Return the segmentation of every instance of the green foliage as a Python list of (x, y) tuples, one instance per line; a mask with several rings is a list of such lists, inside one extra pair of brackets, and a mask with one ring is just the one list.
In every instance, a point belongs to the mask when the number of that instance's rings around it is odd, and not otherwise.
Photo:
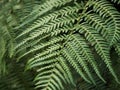
[[(114, 52), (116, 57), (119, 58), (120, 56), (120, 15), (119, 8), (120, 0), (75, 0), (5, 0), (1, 0), (0, 3), (0, 27), (1, 25), (0, 32), (0, 78), (2, 78), (0, 85), (0, 90), (8, 90), (6, 89), (15, 90), (31, 90), (35, 89), (44, 90), (64, 90), (69, 89), (64, 86), (67, 85), (72, 85), (72, 87), (76, 87), (77, 77), (82, 77), (80, 78), (84, 80), (81, 82), (77, 82), (82, 85), (81, 89), (89, 90), (94, 88), (94, 90), (99, 90), (96, 88), (100, 88), (106, 89), (105, 85), (109, 83), (107, 79), (107, 75), (103, 75), (108, 72), (112, 79), (114, 76), (115, 82), (119, 84), (118, 70), (113, 65), (115, 61), (112, 59), (113, 55), (111, 52)], [(9, 87), (4, 88), (5, 84)], [(30, 77), (29, 74), (33, 74)], [(34, 77), (34, 80), (30, 79)], [(8, 83), (4, 83), (7, 81)]]
[(0, 90), (34, 90), (34, 85), (32, 81), (34, 76), (31, 72), (25, 72), (27, 73), (22, 72), (24, 71), (24, 64), (20, 63), (11, 62), (13, 63), (11, 63), (7, 66), (8, 70), (7, 74), (3, 76), (4, 75), (0, 76), (1, 80), (0, 78)]

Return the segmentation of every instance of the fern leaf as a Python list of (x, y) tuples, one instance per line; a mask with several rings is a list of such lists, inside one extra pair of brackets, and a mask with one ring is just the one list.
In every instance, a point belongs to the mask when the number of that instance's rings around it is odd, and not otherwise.
[(101, 17), (106, 19), (105, 23), (107, 23), (107, 24), (110, 28), (109, 27), (110, 31), (110, 38), (109, 38), (111, 43), (109, 44), (112, 45), (119, 41), (120, 40), (119, 36), (120, 38), (120, 21), (119, 23), (120, 17), (120, 13), (116, 10), (117, 9), (113, 7), (112, 4), (111, 5), (108, 1), (104, 0), (100, 0), (102, 1), (95, 1), (93, 2), (94, 6), (93, 4), (93, 10), (99, 13), (100, 16), (103, 16)]
[(37, 51), (46, 47), (50, 45), (55, 44), (64, 40), (66, 38), (63, 36), (60, 36), (52, 38), (49, 42), (40, 44), (41, 45), (37, 45), (32, 48), (31, 49), (31, 50), (25, 53), (18, 58), (18, 60), (23, 57), (33, 52)]
[(71, 38), (73, 38), (74, 46), (78, 47), (77, 48), (78, 51), (79, 49), (79, 53), (83, 56), (82, 57), (86, 58), (84, 59), (89, 62), (95, 71), (97, 75), (98, 75), (101, 80), (105, 82), (105, 81), (101, 75), (96, 62), (90, 49), (88, 48), (90, 48), (86, 42), (86, 41), (83, 37), (78, 34), (74, 34), (76, 35), (72, 35)]
[(77, 72), (80, 74), (83, 79), (89, 83), (92, 83), (90, 81), (82, 71), (82, 70), (79, 66), (77, 62), (73, 61), (73, 59), (70, 54), (71, 53), (67, 53), (70, 52), (66, 49), (65, 49), (61, 51), (63, 52), (62, 53), (63, 55), (72, 66), (76, 71)]
[(0, 74), (5, 74), (6, 72), (6, 63), (4, 59), (4, 55), (6, 51), (6, 47), (5, 49), (6, 45), (6, 43), (2, 36), (0, 38)]
[(120, 4), (120, 0), (110, 0), (115, 3)]
[(92, 26), (99, 32), (100, 32), (103, 37), (109, 42), (109, 29), (105, 23), (105, 20), (104, 20), (98, 15), (94, 13), (90, 14), (90, 13), (83, 15), (86, 17), (84, 17), (86, 22), (90, 24)]
[(116, 52), (120, 57), (120, 43), (116, 43), (118, 44), (114, 45), (114, 47), (116, 51)]
[[(29, 60), (28, 62), (28, 66), (27, 64), (28, 69), (31, 68), (38, 66), (45, 65), (43, 64), (48, 64), (53, 62), (57, 62), (56, 61), (50, 60), (49, 59), (58, 55), (60, 54), (56, 52), (54, 52), (50, 54), (42, 57), (38, 59), (34, 59), (36, 60), (30, 62)], [(46, 61), (45, 62), (45, 60), (46, 60)], [(47, 61), (48, 60), (50, 61)]]
[[(61, 79), (62, 77), (63, 82), (64, 81), (66, 80), (63, 80), (64, 79), (63, 75), (58, 71), (62, 71), (57, 69), (61, 69), (59, 68), (63, 69), (62, 68), (58, 63), (55, 63), (53, 67), (54, 68), (50, 68), (52, 69), (51, 72), (47, 71), (47, 70), (42, 73), (46, 73), (44, 72), (49, 73), (51, 74), (48, 74), (44, 75), (40, 74), (36, 77), (35, 81), (39, 81), (35, 84), (37, 85), (36, 88), (41, 88), (41, 90), (45, 90), (49, 88), (51, 88), (53, 90), (59, 90), (63, 89), (63, 85), (62, 85), (60, 77)], [(42, 80), (45, 80), (43, 82), (39, 82)], [(39, 74), (41, 71), (40, 69)]]
[[(34, 55), (36, 56), (32, 58), (28, 61), (34, 61), (32, 60), (37, 59), (43, 56), (48, 55), (48, 54), (53, 52), (56, 51), (62, 47), (58, 44), (55, 45), (50, 46), (52, 47), (47, 47), (49, 48), (45, 51), (41, 52), (36, 55)], [(22, 56), (18, 58), (18, 59), (22, 58)]]
[(51, 22), (46, 25), (45, 26), (40, 28), (36, 30), (29, 35), (31, 36), (25, 39), (20, 43), (17, 45), (15, 49), (16, 49), (23, 45), (27, 42), (36, 38), (44, 34), (47, 34), (53, 31), (54, 30), (55, 30), (60, 27), (62, 27), (62, 26), (67, 24), (68, 25), (69, 25), (75, 22), (75, 20), (78, 16), (79, 15), (75, 14), (70, 16), (60, 18), (55, 20), (53, 21), (55, 22)]
[(41, 17), (35, 21), (34, 21), (32, 25), (31, 25), (24, 31), (18, 36), (17, 35), (16, 39), (26, 34), (39, 27), (40, 27), (45, 24), (49, 22), (54, 20), (55, 19), (59, 17), (57, 16), (67, 16), (69, 13), (69, 15), (73, 13), (78, 12), (79, 8), (77, 6), (71, 7), (69, 6), (65, 6), (67, 7), (64, 7), (59, 10), (49, 14), (50, 15), (45, 16), (41, 18)]
[(34, 8), (33, 12), (32, 12), (26, 17), (25, 17), (23, 21), (25, 22), (23, 23), (18, 27), (15, 29), (17, 29), (24, 26), (25, 25), (30, 22), (36, 19), (37, 17), (42, 15), (52, 9), (56, 7), (59, 7), (66, 4), (67, 3), (71, 2), (73, 0), (65, 0), (67, 1), (61, 0), (51, 0), (47, 1), (43, 3), (41, 4), (43, 5), (38, 5), (38, 6)]
[(69, 67), (67, 63), (63, 57), (58, 57), (60, 65), (62, 66), (64, 70), (65, 78), (67, 79), (68, 83), (73, 83), (71, 84), (75, 85), (72, 75), (72, 74)]
[(80, 27), (80, 31), (79, 29), (80, 33), (83, 32), (84, 32), (84, 34), (86, 38), (90, 43), (91, 43), (92, 47), (93, 45), (96, 51), (101, 57), (103, 59), (109, 70), (114, 77), (118, 83), (119, 83), (118, 79), (112, 67), (112, 64), (110, 58), (109, 49), (108, 45), (109, 46), (105, 41), (94, 28), (91, 27), (87, 24), (81, 24)]

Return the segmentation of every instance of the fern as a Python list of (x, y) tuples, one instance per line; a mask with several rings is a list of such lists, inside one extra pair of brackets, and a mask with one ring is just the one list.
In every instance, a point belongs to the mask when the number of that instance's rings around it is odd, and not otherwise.
[[(116, 57), (120, 56), (120, 13), (118, 9), (117, 4), (119, 7), (120, 0), (80, 0), (82, 1), (76, 0), (4, 0), (6, 1), (1, 0), (0, 3), (1, 12), (0, 10), (0, 36), (1, 34), (0, 41), (0, 78), (4, 77), (0, 83), (0, 90), (12, 89), (19, 90), (20, 87), (22, 90), (29, 89), (34, 89), (32, 88), (43, 90), (66, 90), (65, 85), (71, 85), (71, 87), (76, 87), (76, 76), (81, 77), (84, 81), (79, 84), (86, 83), (88, 84), (85, 84), (88, 89), (92, 88), (93, 90), (100, 82), (101, 87), (108, 83), (106, 76), (104, 76), (102, 68), (105, 68), (107, 74), (109, 72), (114, 78), (117, 83), (119, 83), (119, 76), (118, 76), (114, 65), (115, 61), (112, 58), (112, 54), (110, 53), (115, 53)], [(27, 78), (30, 78), (27, 72), (27, 71), (31, 74), (36, 74), (30, 77), (34, 78), (34, 81), (30, 80), (33, 86), (26, 84), (31, 88), (26, 88), (21, 82), (27, 83)], [(8, 68), (8, 77), (5, 75), (1, 75), (6, 72)], [(17, 63), (19, 64), (17, 70), (11, 70), (16, 67), (17, 67)], [(20, 79), (17, 77), (23, 77), (26, 81)], [(11, 87), (10, 84), (14, 86), (16, 82), (16, 87)], [(13, 81), (9, 83), (4, 82), (12, 80)], [(4, 87), (6, 84), (9, 86), (5, 88)], [(24, 76), (16, 76), (20, 74)], [(23, 70), (26, 75), (23, 75)], [(22, 71), (19, 71), (21, 67)], [(99, 57), (99, 61), (97, 60)]]
[(0, 73), (5, 73), (5, 61), (3, 59), (5, 52), (6, 52), (5, 47), (6, 44), (3, 38), (4, 37), (0, 37), (0, 44), (1, 42), (0, 47), (1, 47), (0, 52), (1, 56), (0, 54), (0, 62), (2, 65), (0, 66), (1, 70), (0, 68)]
[(110, 0), (115, 3), (120, 4), (120, 0)]
[(74, 37), (73, 38), (73, 40), (75, 45), (73, 46), (79, 46), (77, 49), (82, 52), (80, 52), (82, 56), (83, 58), (84, 56), (85, 60), (86, 60), (90, 63), (93, 68), (98, 76), (100, 76), (98, 77), (102, 79), (100, 80), (103, 80), (104, 82), (104, 80), (100, 74), (98, 67), (94, 58), (90, 49), (89, 48), (88, 44), (87, 44), (85, 39), (79, 35), (75, 35), (70, 38)]
[(96, 51), (102, 58), (106, 64), (110, 71), (113, 75), (115, 77), (116, 81), (118, 81), (117, 78), (117, 77), (114, 72), (111, 65), (110, 57), (109, 53), (109, 49), (108, 45), (104, 40), (99, 34), (98, 32), (93, 29), (94, 28), (89, 27), (89, 25), (85, 24), (81, 24), (80, 27), (80, 31), (79, 29), (80, 34), (82, 31), (84, 33), (85, 31), (85, 36), (87, 40), (91, 43), (91, 45), (95, 47)]
[[(67, 3), (73, 1), (71, 0), (65, 0), (67, 1), (61, 0), (51, 0), (43, 2), (45, 4), (41, 5), (38, 5), (36, 10), (36, 6), (35, 9), (35, 11), (34, 9), (32, 13), (29, 13), (31, 14), (24, 18), (27, 19), (27, 17), (32, 17), (32, 16), (34, 17), (28, 20), (24, 20), (28, 22), (25, 22), (18, 27), (18, 28), (21, 27), (31, 21), (37, 18), (37, 17), (42, 15), (53, 8), (54, 7), (59, 7)], [(39, 12), (40, 12), (40, 13), (39, 14)]]
[(111, 4), (108, 2), (103, 0), (102, 2), (102, 0), (100, 1), (96, 2), (98, 1), (93, 2), (94, 5), (93, 10), (97, 12), (98, 14), (99, 12), (99, 15), (103, 18), (104, 18), (108, 17), (105, 22), (106, 24), (107, 22), (107, 26), (110, 27), (110, 32), (109, 30), (110, 35), (109, 33), (110, 38), (109, 36), (110, 42), (111, 46), (112, 45), (117, 42), (119, 41), (120, 33), (119, 18), (120, 14), (119, 16), (120, 13), (116, 10), (117, 9), (113, 7), (112, 4)]
[(115, 48), (116, 52), (120, 57), (120, 43), (118, 43), (114, 46)]
[[(24, 68), (22, 65), (22, 63), (17, 63), (11, 62), (13, 63), (9, 63), (8, 67), (9, 69), (6, 75), (2, 76), (4, 75), (0, 75), (0, 89), (3, 90), (8, 90), (6, 89), (11, 90), (21, 90), (19, 89), (24, 90), (29, 89), (30, 90), (34, 90), (33, 86), (34, 88), (34, 86), (32, 82), (33, 78), (31, 78), (35, 75), (29, 74), (32, 72), (27, 72), (25, 73), (23, 72)], [(28, 82), (30, 83), (27, 83)]]

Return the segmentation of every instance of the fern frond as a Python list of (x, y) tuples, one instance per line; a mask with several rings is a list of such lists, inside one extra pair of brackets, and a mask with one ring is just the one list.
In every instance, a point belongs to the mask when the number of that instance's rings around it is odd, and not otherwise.
[[(56, 61), (50, 60), (49, 59), (57, 56), (58, 55), (60, 54), (56, 52), (52, 52), (54, 53), (51, 53), (48, 55), (42, 57), (34, 60), (35, 61), (28, 61), (28, 65), (27, 66), (28, 68), (32, 68), (38, 66), (51, 63), (53, 62), (57, 62)], [(48, 62), (48, 60), (49, 60), (49, 61)]]
[[(26, 43), (26, 41), (23, 41), (22, 43), (19, 44), (15, 47), (15, 50), (17, 47), (20, 47), (16, 52), (16, 54), (25, 49), (37, 45), (40, 42), (46, 38), (48, 38), (50, 36), (50, 34), (46, 35), (39, 39)], [(32, 43), (31, 43), (32, 42)], [(20, 46), (21, 46), (21, 47)]]
[(31, 25), (24, 31), (18, 36), (16, 37), (18, 38), (30, 32), (35, 29), (40, 27), (45, 24), (56, 19), (57, 18), (61, 16), (66, 16), (76, 12), (78, 12), (79, 8), (78, 6), (70, 7), (72, 6), (68, 6), (61, 8), (61, 9), (49, 14), (50, 15), (45, 16), (41, 18), (42, 17), (39, 18), (35, 21), (34, 21), (32, 25)]
[(6, 23), (2, 22), (2, 24), (0, 22), (0, 25), (2, 25), (1, 29), (1, 34), (3, 35), (0, 35), (4, 37), (2, 38), (6, 41), (4, 42), (8, 42), (6, 46), (10, 49), (8, 49), (9, 57), (13, 57), (12, 56), (14, 52), (14, 41), (15, 43), (14, 38), (14, 33), (10, 28), (9, 26), (3, 25)]
[(69, 83), (73, 83), (71, 84), (75, 85), (72, 75), (72, 74), (68, 65), (66, 61), (63, 57), (59, 56), (61, 57), (58, 57), (60, 65), (61, 65), (62, 68), (63, 66), (63, 74), (65, 74), (65, 77), (68, 82)]
[(59, 7), (68, 3), (72, 1), (73, 0), (64, 0), (66, 1), (62, 0), (47, 0), (49, 1), (44, 1), (46, 2), (42, 3), (42, 5), (39, 5), (34, 8), (33, 12), (32, 12), (27, 16), (25, 17), (24, 22), (25, 23), (23, 23), (18, 27), (16, 28), (19, 28), (34, 20), (39, 16), (40, 16), (54, 8)]
[(105, 81), (101, 75), (100, 73), (96, 62), (90, 49), (88, 48), (90, 48), (86, 42), (86, 41), (83, 37), (78, 34), (74, 34), (76, 35), (72, 35), (71, 38), (73, 38), (74, 46), (78, 47), (77, 48), (77, 49), (82, 56), (83, 57), (84, 57), (86, 61), (88, 61), (95, 71), (97, 75), (98, 75), (101, 80), (105, 82)]
[(13, 62), (15, 63), (11, 62), (13, 63), (9, 63), (8, 67), (9, 69), (6, 75), (2, 76), (4, 75), (0, 75), (0, 90), (20, 90), (18, 89), (25, 90), (34, 90), (34, 86), (32, 82), (33, 78), (33, 76), (30, 71), (29, 73), (28, 70), (25, 74), (23, 71), (24, 71), (24, 68), (21, 63), (17, 63)]
[(109, 48), (110, 49), (108, 46), (109, 46), (107, 42), (106, 44), (106, 42), (95, 29), (91, 27), (87, 24), (84, 23), (79, 26), (80, 28), (79, 32), (83, 34), (84, 34), (85, 38), (89, 41), (92, 46), (94, 46), (94, 47), (96, 51), (101, 57), (103, 59), (109, 70), (114, 77), (118, 83), (119, 83), (118, 79), (113, 69), (111, 63), (112, 65), (110, 58)]
[(90, 81), (82, 71), (82, 70), (78, 64), (77, 62), (73, 61), (73, 57), (72, 59), (71, 55), (67, 49), (63, 49), (62, 52), (62, 54), (66, 59), (72, 66), (76, 71), (77, 72), (80, 74), (83, 79), (89, 83), (92, 83)]
[(39, 4), (39, 2), (35, 0), (24, 0), (20, 1), (16, 1), (16, 3), (14, 0), (14, 4), (15, 3), (17, 4), (13, 6), (13, 9), (17, 17), (18, 19), (19, 17), (19, 23), (21, 23), (23, 21), (24, 17), (28, 16), (37, 4), (38, 6)]
[(65, 36), (59, 36), (55, 37), (51, 39), (47, 42), (45, 43), (41, 43), (40, 45), (36, 45), (32, 48), (31, 49), (31, 50), (25, 53), (18, 58), (19, 59), (31, 53), (39, 50), (51, 45), (56, 44), (59, 42), (63, 41), (65, 38)]
[(6, 48), (6, 43), (2, 36), (0, 38), (0, 74), (2, 74), (6, 73), (6, 64), (3, 57), (4, 57), (5, 51), (6, 53), (6, 49), (5, 46)]
[(89, 12), (88, 14), (84, 14), (85, 21), (95, 28), (98, 32), (100, 32), (103, 37), (109, 42), (109, 29), (106, 24), (105, 22), (106, 21), (102, 19), (98, 14), (94, 13), (90, 14)]
[[(57, 90), (55, 89), (60, 90), (64, 88), (61, 82), (61, 78), (65, 83), (67, 82), (63, 79), (65, 78), (64, 75), (59, 71), (63, 71), (64, 73), (65, 75), (65, 73), (62, 67), (56, 62), (56, 63), (51, 66), (53, 67), (49, 66), (51, 67), (45, 66), (46, 69), (42, 69), (37, 72), (40, 73), (36, 76), (35, 81), (37, 81), (36, 86), (37, 84), (36, 88), (41, 88), (41, 90), (45, 90), (49, 88), (53, 89), (51, 90)], [(41, 80), (44, 80), (44, 82), (41, 82)]]
[(59, 18), (53, 21), (54, 22), (47, 23), (49, 24), (42, 26), (44, 27), (39, 28), (33, 32), (31, 34), (30, 32), (30, 37), (29, 37), (25, 39), (20, 43), (16, 46), (16, 50), (18, 48), (27, 42), (36, 38), (39, 37), (44, 34), (48, 34), (53, 31), (63, 26), (64, 25), (69, 25), (75, 22), (75, 19), (79, 16), (76, 14), (74, 14), (70, 16), (65, 17), (67, 16), (63, 16), (62, 18)]
[[(43, 90), (73, 90), (75, 84), (79, 77), (85, 81), (89, 84), (87, 88), (86, 90), (90, 88), (95, 90), (98, 84), (105, 86), (105, 82), (107, 87), (108, 85), (107, 81), (111, 81), (112, 80), (107, 80), (109, 77), (106, 78), (106, 73), (113, 76), (119, 84), (118, 78), (114, 69), (117, 71), (115, 64), (118, 57), (116, 54), (120, 55), (120, 20), (119, 4), (120, 2), (119, 0), (59, 0), (1, 0), (0, 3), (0, 55), (0, 90), (35, 90), (32, 88)], [(7, 75), (2, 76), (2, 72), (5, 72), (5, 68), (9, 68), (8, 69)], [(68, 83), (71, 88), (63, 86), (68, 85)], [(112, 56), (113, 54), (116, 55), (115, 58)], [(29, 73), (27, 73), (27, 70), (31, 70)], [(110, 49), (114, 48), (115, 51)], [(105, 72), (102, 70), (105, 69)], [(25, 66), (25, 73), (24, 71)], [(107, 73), (110, 72), (110, 74)]]
[(114, 45), (114, 47), (116, 51), (116, 52), (120, 57), (120, 43), (116, 43), (118, 44)]
[(98, 13), (99, 13), (100, 16), (104, 19), (106, 19), (105, 24), (106, 22), (107, 26), (109, 26), (110, 31), (109, 29), (110, 35), (109, 33), (110, 38), (109, 36), (110, 44), (111, 45), (112, 45), (119, 41), (120, 40), (119, 36), (120, 38), (120, 20), (119, 22), (120, 18), (120, 14), (112, 4), (105, 0), (100, 0), (102, 1), (93, 1), (93, 10)]
[(115, 3), (120, 4), (120, 0), (110, 0)]
[[(84, 57), (82, 57), (82, 56), (79, 52), (77, 46), (76, 48), (75, 43), (74, 45), (72, 41), (71, 43), (68, 43), (66, 48), (67, 48), (69, 53), (70, 53), (73, 58), (73, 60), (75, 60), (80, 64), (83, 69), (87, 74), (93, 83), (95, 84), (95, 83), (91, 74), (88, 67), (86, 62), (85, 61)], [(74, 47), (73, 48), (73, 46), (74, 46)]]
[[(36, 55), (34, 55), (36, 56), (32, 58), (28, 61), (34, 61), (32, 60), (37, 59), (43, 56), (48, 55), (48, 54), (58, 50), (62, 47), (58, 44), (55, 45), (51, 45), (53, 46), (48, 47), (48, 49), (44, 50), (46, 51), (41, 52)], [(20, 56), (19, 60), (21, 58)]]

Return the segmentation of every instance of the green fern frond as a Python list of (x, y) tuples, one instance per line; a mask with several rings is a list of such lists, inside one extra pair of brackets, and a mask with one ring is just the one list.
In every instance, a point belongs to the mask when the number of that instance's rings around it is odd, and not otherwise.
[(104, 19), (106, 19), (105, 22), (109, 28), (109, 31), (110, 35), (109, 33), (110, 38), (109, 36), (110, 44), (111, 45), (112, 45), (120, 40), (119, 36), (120, 38), (120, 23), (119, 18), (120, 20), (120, 13), (115, 9), (117, 8), (113, 7), (113, 5), (109, 3), (109, 2), (105, 0), (100, 0), (102, 1), (93, 1), (93, 10), (98, 13), (99, 13), (100, 16)]
[[(46, 35), (39, 39), (26, 43), (26, 41), (24, 41), (16, 46), (15, 49), (20, 46), (21, 46), (16, 52), (16, 54), (22, 51), (22, 50), (26, 50), (25, 49), (36, 45), (41, 41), (49, 37), (51, 35), (49, 34), (47, 35)], [(31, 44), (31, 42), (32, 42), (32, 43)]]
[(33, 79), (33, 75), (29, 73), (31, 72), (26, 71), (28, 72), (25, 73), (23, 72), (24, 68), (21, 63), (17, 63), (13, 62), (15, 63), (11, 62), (13, 63), (9, 63), (8, 67), (9, 69), (6, 75), (1, 75), (0, 73), (0, 90), (20, 90), (18, 89), (25, 90), (34, 90), (33, 86), (34, 88), (34, 86), (32, 82)]
[[(38, 71), (40, 73), (36, 76), (35, 81), (37, 81), (36, 86), (37, 84), (36, 88), (41, 88), (41, 90), (45, 90), (49, 88), (53, 89), (51, 90), (57, 90), (55, 89), (60, 90), (64, 88), (62, 84), (61, 79), (65, 82), (63, 83), (66, 83), (65, 79), (63, 78), (65, 78), (63, 74), (60, 72), (58, 71), (63, 71), (65, 73), (62, 67), (56, 62), (56, 63), (52, 65), (52, 68), (48, 67), (50, 68), (47, 67), (49, 66), (44, 66), (47, 68), (49, 69), (46, 69), (42, 69)], [(44, 80), (44, 82), (41, 82), (41, 80)], [(52, 60), (55, 61), (57, 60)]]
[(35, 0), (34, 1), (32, 0), (25, 0), (19, 1), (21, 0), (17, 0), (13, 2), (17, 4), (13, 5), (13, 9), (17, 17), (18, 19), (19, 17), (19, 23), (21, 23), (23, 21), (24, 17), (28, 16), (36, 5), (39, 5), (39, 2)]
[(89, 41), (92, 46), (94, 46), (94, 47), (96, 51), (101, 57), (104, 61), (112, 75), (113, 75), (117, 82), (119, 82), (117, 77), (113, 69), (111, 64), (112, 64), (110, 59), (110, 55), (109, 51), (110, 49), (108, 43), (103, 39), (105, 38), (102, 38), (98, 32), (93, 28), (88, 25), (89, 24), (84, 23), (79, 26), (80, 28), (79, 33), (84, 34), (85, 38)]
[(114, 45), (114, 47), (116, 51), (116, 52), (120, 57), (120, 43), (116, 43), (118, 44)]
[(71, 55), (67, 49), (69, 48), (62, 50), (62, 54), (66, 59), (72, 66), (76, 71), (77, 72), (80, 74), (83, 79), (89, 83), (91, 83), (91, 82), (82, 71), (82, 70), (78, 64), (77, 62), (73, 61), (73, 57), (72, 59)]
[(74, 35), (72, 35), (71, 38), (73, 38), (73, 41), (75, 45), (73, 46), (79, 47), (76, 49), (80, 51), (79, 52), (82, 56), (83, 57), (84, 57), (87, 62), (88, 60), (88, 64), (89, 62), (91, 66), (92, 66), (96, 73), (99, 77), (101, 80), (105, 82), (105, 81), (101, 75), (98, 68), (97, 64), (94, 58), (90, 49), (88, 48), (90, 48), (86, 42), (86, 41), (83, 37), (78, 34)]
[(59, 28), (63, 26), (64, 25), (68, 24), (69, 25), (75, 22), (75, 19), (79, 16), (76, 14), (74, 14), (70, 16), (65, 17), (67, 16), (63, 16), (62, 18), (59, 18), (53, 21), (54, 22), (49, 22), (46, 26), (46, 23), (43, 27), (39, 28), (30, 34), (30, 37), (29, 37), (25, 39), (19, 44), (16, 46), (16, 50), (18, 48), (27, 42), (36, 38), (44, 34), (48, 34), (54, 30)]
[(0, 48), (1, 46), (0, 51), (0, 74), (2, 74), (6, 73), (6, 63), (4, 59), (4, 56), (6, 52), (6, 48), (4, 47), (6, 47), (6, 43), (2, 36), (0, 38)]
[[(114, 77), (117, 82), (116, 84), (119, 83), (119, 76), (117, 76), (119, 63), (118, 58), (120, 54), (120, 13), (119, 8), (120, 0), (60, 0), (1, 0), (0, 3), (0, 64), (0, 90), (35, 90), (33, 89), (40, 90), (72, 90), (76, 89), (77, 83), (79, 78), (84, 81), (80, 83), (81, 86), (83, 82), (88, 83), (83, 86), (85, 90), (94, 89), (100, 89), (99, 87), (110, 87), (111, 83), (114, 79), (112, 80), (110, 74)], [(3, 74), (6, 70), (7, 72), (5, 75)], [(70, 84), (66, 87), (64, 86)]]
[[(91, 74), (88, 67), (86, 62), (85, 61), (84, 56), (83, 58), (81, 54), (80, 56), (80, 54), (77, 47), (76, 48), (74, 44), (73, 43), (73, 42), (69, 43), (68, 42), (66, 49), (67, 47), (68, 51), (71, 55), (73, 59), (74, 60), (78, 61), (76, 62), (80, 64), (83, 69), (87, 74), (93, 83), (95, 84), (95, 83)], [(74, 47), (73, 48), (73, 46), (74, 46)]]
[(51, 45), (56, 44), (64, 40), (65, 38), (65, 36), (58, 36), (56, 37), (55, 37), (51, 39), (47, 42), (46, 43), (42, 43), (39, 45), (37, 45), (32, 48), (31, 49), (31, 50), (25, 53), (18, 58), (18, 60), (26, 55), (30, 54), (31, 53), (39, 50)]
[(58, 55), (60, 54), (56, 52), (52, 52), (54, 53), (51, 53), (48, 55), (42, 57), (38, 59), (36, 59), (33, 61), (29, 61), (27, 66), (28, 68), (32, 68), (38, 66), (45, 65), (43, 64), (48, 64), (53, 62), (57, 62), (56, 61), (50, 60), (49, 59), (57, 56)]
[(17, 38), (21, 37), (21, 36), (26, 34), (32, 31), (33, 30), (38, 28), (47, 23), (51, 21), (53, 21), (59, 17), (61, 16), (65, 16), (70, 15), (76, 12), (78, 12), (79, 8), (78, 6), (70, 7), (71, 6), (67, 6), (62, 8), (61, 9), (49, 14), (50, 15), (45, 16), (41, 18), (41, 17), (34, 22), (33, 23), (33, 24), (29, 26), (31, 27), (29, 27), (18, 36), (17, 37)]
[(40, 16), (53, 9), (54, 8), (56, 8), (66, 4), (72, 1), (73, 0), (64, 0), (66, 1), (62, 0), (47, 0), (49, 1), (44, 1), (46, 2), (42, 3), (42, 5), (39, 5), (34, 8), (33, 12), (32, 12), (27, 16), (24, 18), (24, 23), (23, 23), (18, 27), (16, 28), (19, 28), (30, 22), (34, 20), (39, 16)]
[(73, 83), (71, 84), (75, 85), (72, 74), (68, 65), (66, 61), (63, 57), (58, 57), (60, 65), (61, 65), (62, 68), (63, 66), (63, 74), (65, 74), (65, 77), (68, 82), (69, 83)]
[[(6, 43), (8, 44), (6, 45), (9, 49), (8, 49), (9, 57), (12, 57), (13, 53), (14, 53), (14, 50), (13, 49), (14, 49), (14, 43), (16, 42), (14, 41), (14, 32), (11, 30), (9, 26), (4, 25), (5, 23), (3, 22), (0, 23), (0, 25), (2, 25), (0, 32), (1, 31), (1, 33), (4, 40), (5, 40)], [(1, 24), (1, 23), (3, 23)], [(8, 43), (7, 43), (8, 42)]]
[(109, 29), (105, 22), (105, 20), (101, 18), (98, 14), (94, 13), (90, 14), (89, 12), (88, 14), (84, 14), (84, 17), (85, 21), (95, 28), (98, 32), (100, 32), (103, 37), (109, 42), (111, 42), (107, 39), (109, 39)]
[(115, 3), (120, 4), (120, 0), (110, 0)]

